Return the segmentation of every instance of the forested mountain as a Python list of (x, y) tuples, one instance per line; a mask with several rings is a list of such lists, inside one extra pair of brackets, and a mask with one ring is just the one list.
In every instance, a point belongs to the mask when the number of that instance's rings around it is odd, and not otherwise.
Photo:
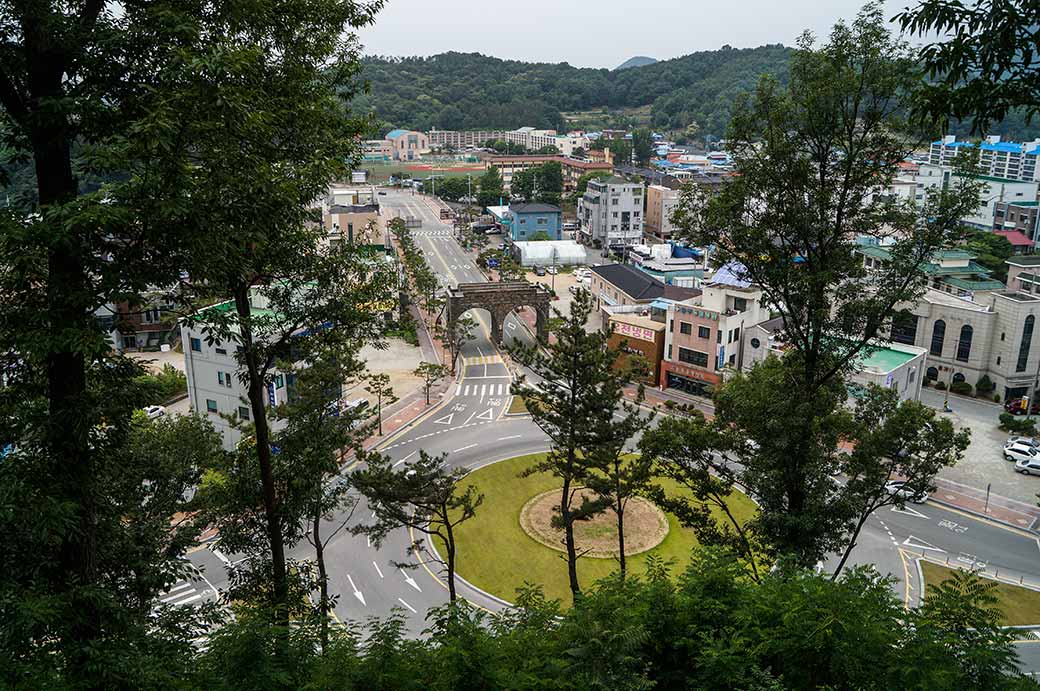
[(734, 96), (753, 87), (764, 72), (786, 81), (790, 49), (778, 44), (751, 49), (724, 49), (694, 53), (683, 57), (622, 70), (579, 68), (566, 64), (529, 63), (454, 52), (423, 58), (368, 57), (363, 60), (363, 76), (371, 83), (371, 93), (356, 99), (356, 106), (374, 111), (379, 119), (388, 125), (424, 130), (435, 128), (443, 129), (513, 128), (523, 125), (563, 130), (562, 112), (599, 108), (632, 108), (650, 105), (653, 126), (660, 128), (683, 128), (695, 122), (703, 133), (723, 135)]
[(656, 58), (645, 56), (635, 56), (630, 58), (614, 69), (618, 71), (626, 69), (654, 64), (658, 62)]

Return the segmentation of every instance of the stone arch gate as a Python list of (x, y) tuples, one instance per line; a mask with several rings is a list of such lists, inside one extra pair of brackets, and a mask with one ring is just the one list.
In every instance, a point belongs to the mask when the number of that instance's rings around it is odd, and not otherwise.
[(503, 327), (506, 316), (516, 308), (524, 306), (532, 306), (536, 311), (537, 319), (536, 323), (537, 339), (543, 342), (547, 337), (547, 330), (550, 308), (551, 294), (544, 286), (520, 281), (502, 282), (461, 283), (449, 290), (448, 297), (448, 326), (453, 325), (456, 319), (470, 308), (483, 308), (491, 314), (491, 335), (496, 345), (503, 345)]

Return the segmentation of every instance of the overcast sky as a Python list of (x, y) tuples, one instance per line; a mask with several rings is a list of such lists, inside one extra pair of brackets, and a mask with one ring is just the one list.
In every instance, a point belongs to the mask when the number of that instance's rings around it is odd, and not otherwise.
[[(636, 54), (665, 59), (724, 46), (753, 47), (769, 43), (791, 44), (806, 27), (823, 36), (838, 18), (852, 19), (864, 2), (860, 0), (387, 0), (374, 25), (360, 32), (366, 54), (393, 55), (431, 55), (448, 51), (477, 52), (503, 58), (545, 62), (567, 62), (575, 66), (612, 68)], [(890, 17), (915, 0), (885, 0), (886, 17)]]

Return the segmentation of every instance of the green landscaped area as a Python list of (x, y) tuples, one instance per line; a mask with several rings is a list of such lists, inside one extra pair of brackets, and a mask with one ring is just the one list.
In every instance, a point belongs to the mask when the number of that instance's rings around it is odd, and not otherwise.
[(523, 398), (519, 396), (512, 396), (507, 413), (508, 414), (526, 414), (529, 412)]
[[(542, 585), (546, 596), (568, 606), (571, 599), (563, 553), (541, 545), (525, 533), (519, 523), (520, 512), (525, 503), (534, 496), (560, 486), (559, 480), (544, 472), (522, 478), (519, 474), (543, 456), (528, 455), (496, 463), (477, 470), (467, 476), (464, 484), (473, 484), (485, 497), (475, 516), (456, 530), (458, 574), (474, 585), (510, 602), (525, 581)], [(639, 575), (644, 574), (647, 557), (653, 555), (672, 563), (672, 573), (678, 573), (688, 563), (692, 548), (698, 543), (691, 530), (681, 527), (675, 517), (668, 514), (669, 531), (662, 543), (647, 552), (627, 558), (629, 573)], [(616, 570), (617, 562), (612, 558), (581, 558), (578, 563), (579, 581), (584, 589)], [(739, 521), (747, 520), (754, 512), (754, 504), (739, 493), (733, 497), (732, 508)], [(669, 492), (677, 489), (676, 484), (662, 481), (661, 485)]]
[[(995, 591), (999, 601), (998, 606), (1003, 614), (1003, 625), (1010, 626), (1035, 625), (1040, 624), (1040, 591), (1014, 585), (994, 580), (989, 581), (997, 584)], [(921, 559), (920, 564), (927, 590), (935, 585), (953, 577), (955, 569)]]

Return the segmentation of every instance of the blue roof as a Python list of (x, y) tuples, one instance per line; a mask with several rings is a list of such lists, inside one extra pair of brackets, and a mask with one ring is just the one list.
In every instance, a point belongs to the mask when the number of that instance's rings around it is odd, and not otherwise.
[(732, 261), (720, 267), (710, 281), (709, 285), (727, 285), (739, 288), (746, 288), (751, 286), (751, 282), (745, 279), (747, 268), (738, 262)]
[(654, 299), (650, 304), (651, 307), (656, 309), (667, 310), (670, 304), (675, 304), (674, 300), (662, 298)]
[[(1023, 144), (1012, 142), (998, 142), (996, 143), (984, 142), (979, 146), (982, 150), (1003, 152), (1010, 153), (1023, 153)], [(941, 140), (934, 142), (934, 144), (953, 148), (960, 147), (975, 147), (975, 143), (968, 141), (956, 141), (944, 144)]]
[(394, 129), (387, 133), (385, 139), (394, 139), (403, 135), (407, 133), (407, 130), (399, 129)]

